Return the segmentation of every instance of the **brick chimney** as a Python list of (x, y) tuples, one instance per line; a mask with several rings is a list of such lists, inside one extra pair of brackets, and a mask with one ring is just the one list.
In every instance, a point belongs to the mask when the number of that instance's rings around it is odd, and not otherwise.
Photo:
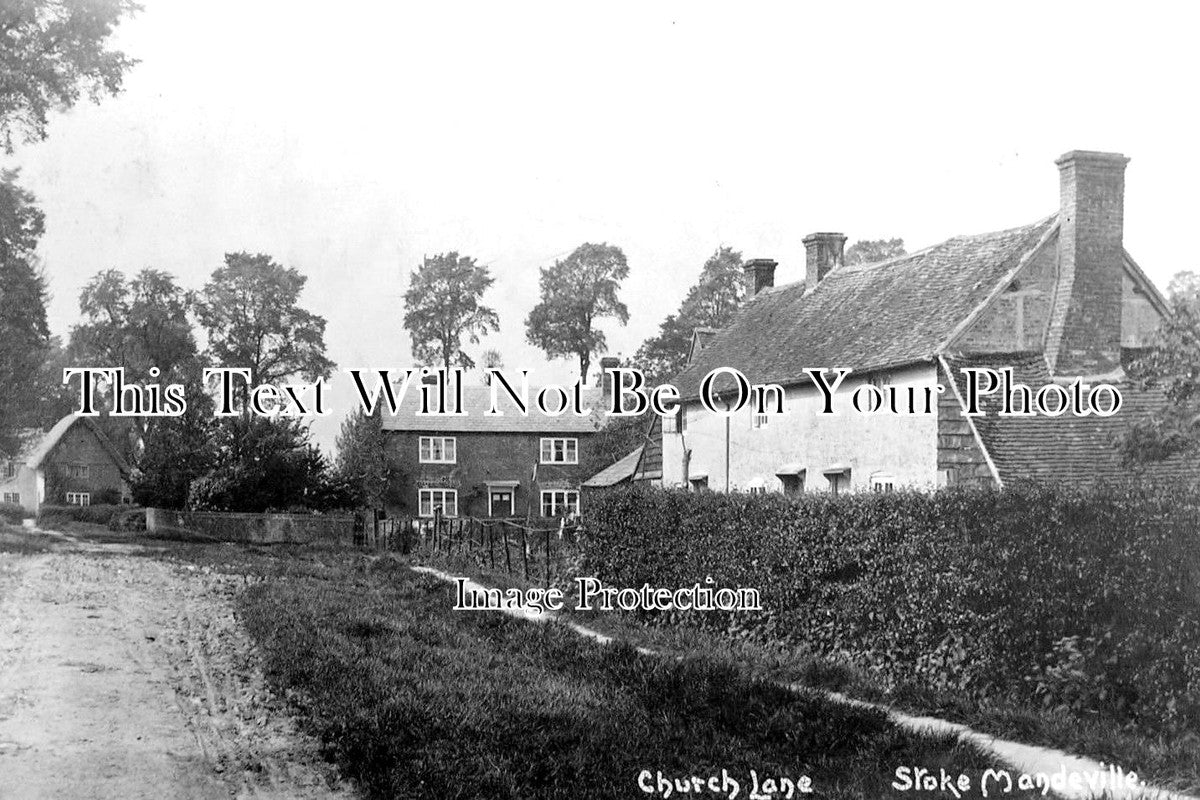
[(756, 258), (746, 262), (744, 266), (746, 297), (752, 297), (764, 289), (773, 287), (775, 270), (778, 264), (774, 259)]
[(802, 240), (806, 250), (806, 291), (811, 292), (830, 271), (844, 264), (844, 248), (847, 238), (844, 234), (835, 232), (817, 232), (807, 236)]
[(1059, 274), (1047, 340), (1047, 358), (1054, 375), (1104, 375), (1120, 368), (1123, 265), (1123, 219), (1124, 171), (1129, 159), (1121, 154), (1071, 150), (1056, 161), (1060, 171)]
[(602, 398), (603, 408), (610, 408), (611, 399), (613, 395), (614, 388), (613, 377), (609, 371), (611, 369), (617, 368), (620, 364), (619, 358), (607, 356), (600, 359)]

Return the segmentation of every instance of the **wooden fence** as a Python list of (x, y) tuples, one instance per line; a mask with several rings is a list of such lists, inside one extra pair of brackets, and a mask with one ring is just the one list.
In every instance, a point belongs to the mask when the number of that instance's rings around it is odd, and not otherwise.
[(565, 554), (573, 540), (578, 527), (567, 525), (537, 527), (512, 519), (485, 519), (470, 517), (445, 517), (439, 514), (432, 517), (396, 517), (363, 521), (356, 529), (354, 543), (358, 546), (378, 550), (464, 558), (478, 567), (523, 575), (527, 581), (538, 580), (548, 587), (555, 574), (561, 574)]

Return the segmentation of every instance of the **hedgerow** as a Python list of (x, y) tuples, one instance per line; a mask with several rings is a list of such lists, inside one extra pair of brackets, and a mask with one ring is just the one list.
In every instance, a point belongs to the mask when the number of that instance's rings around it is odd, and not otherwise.
[(588, 521), (580, 535), (577, 571), (619, 586), (688, 586), (711, 576), (718, 587), (758, 587), (763, 597), (763, 612), (669, 612), (645, 615), (651, 623), (691, 625), (742, 636), (806, 646), (823, 655), (841, 658), (869, 672), (884, 686), (914, 685), (981, 700), (1007, 698), (1085, 713), (1098, 713), (1163, 731), (1200, 730), (1200, 489), (1190, 486), (1106, 486), (1088, 490), (1028, 485), (998, 491), (954, 489), (935, 493), (785, 496), (700, 493), (634, 487), (612, 490), (588, 498)]

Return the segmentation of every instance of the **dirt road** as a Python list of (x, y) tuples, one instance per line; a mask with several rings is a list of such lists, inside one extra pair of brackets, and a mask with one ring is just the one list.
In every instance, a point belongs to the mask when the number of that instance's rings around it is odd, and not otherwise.
[(316, 743), (302, 734), (264, 684), (251, 644), (234, 619), (232, 600), (244, 580), (190, 566), (131, 555), (114, 546), (89, 546), (33, 555), (0, 554), (0, 798), (86, 798), (130, 800), (141, 798), (312, 798), (349, 797), (317, 754)]

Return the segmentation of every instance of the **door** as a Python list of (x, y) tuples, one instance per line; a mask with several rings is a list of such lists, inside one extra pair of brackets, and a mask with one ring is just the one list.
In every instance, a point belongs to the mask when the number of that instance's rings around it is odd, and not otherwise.
[(505, 489), (492, 489), (489, 494), (489, 516), (514, 516), (514, 491)]

